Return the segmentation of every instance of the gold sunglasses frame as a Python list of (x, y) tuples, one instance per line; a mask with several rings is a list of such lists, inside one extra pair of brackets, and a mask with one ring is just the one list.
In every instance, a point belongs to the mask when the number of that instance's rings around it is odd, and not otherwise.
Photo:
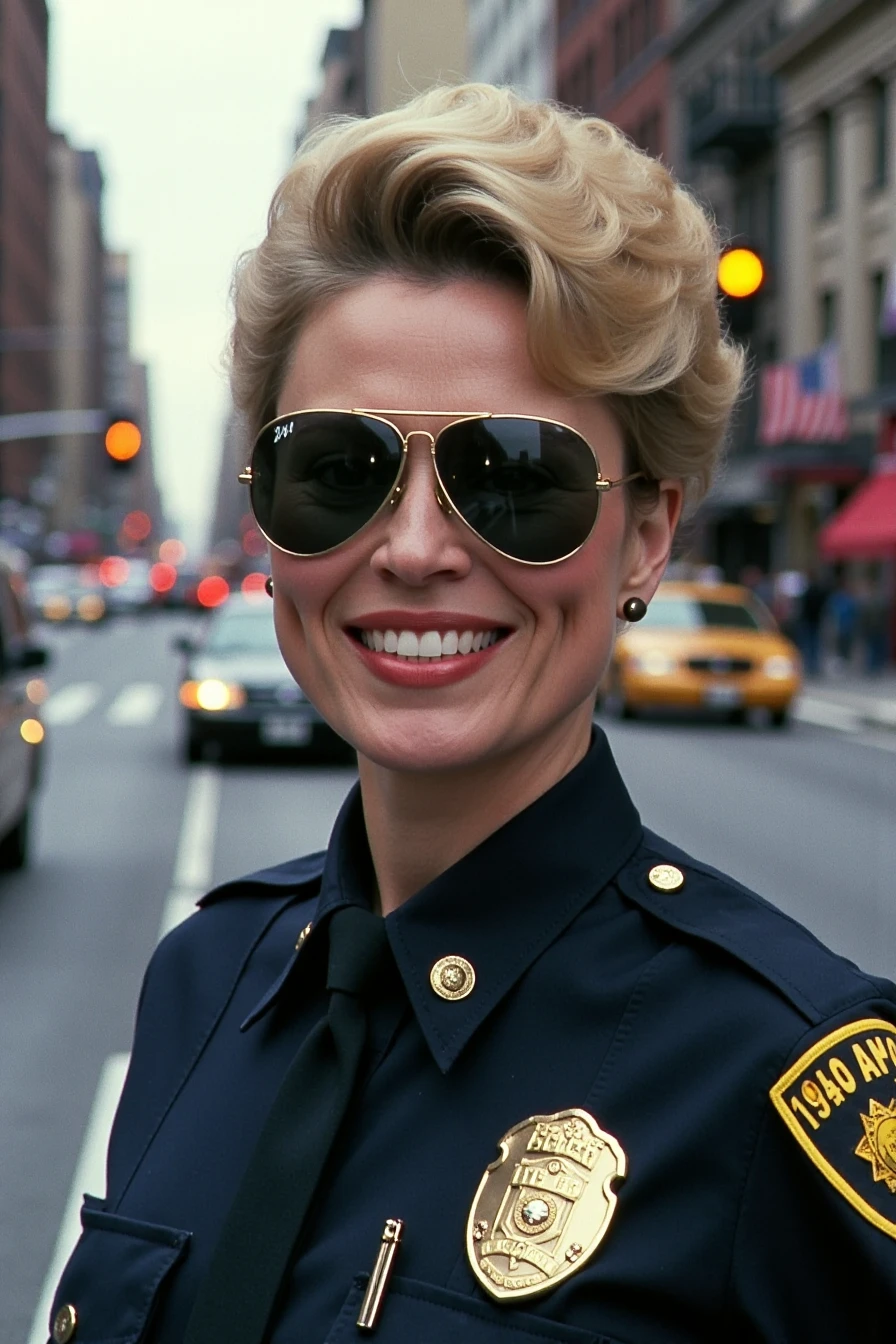
[[(329, 554), (345, 545), (366, 530), (386, 508), (395, 508), (401, 497), (408, 458), (409, 440), (417, 435), (429, 439), (432, 465), (436, 483), (435, 497), (446, 516), (457, 518), (479, 541), (497, 554), (516, 563), (536, 567), (543, 567), (560, 563), (576, 554), (589, 540), (598, 522), (602, 494), (638, 478), (646, 478), (644, 472), (638, 471), (614, 480), (602, 477), (598, 460), (593, 448), (578, 430), (562, 422), (545, 417), (485, 412), (456, 412), (355, 408), (306, 408), (276, 417), (262, 427), (255, 439), (252, 456), (261, 437), (274, 426), (295, 416), (311, 414), (338, 414), (363, 416), (386, 425), (396, 434), (402, 445), (402, 456), (394, 482), (389, 493), (369, 520), (347, 538), (324, 550), (307, 553), (292, 551), (275, 542), (255, 519), (259, 529), (269, 544), (282, 553), (298, 558), (313, 558)], [(543, 561), (525, 560), (505, 552), (481, 535), (455, 507), (440, 475), (436, 459), (436, 445), (439, 438), (446, 430), (464, 422), (489, 419), (520, 420), (556, 425), (575, 435), (586, 444), (594, 457), (597, 473), (595, 484), (597, 503), (594, 519), (586, 537), (570, 551), (556, 559)], [(389, 419), (390, 415), (418, 418), (451, 418), (435, 435), (426, 430), (414, 429), (405, 434)], [(251, 502), (252, 469), (251, 460), (238, 475), (239, 482), (249, 485)]]

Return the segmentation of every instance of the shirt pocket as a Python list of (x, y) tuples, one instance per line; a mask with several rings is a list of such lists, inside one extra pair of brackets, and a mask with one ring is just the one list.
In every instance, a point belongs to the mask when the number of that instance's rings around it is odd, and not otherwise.
[[(530, 1344), (625, 1344), (621, 1340), (513, 1309), (503, 1309), (467, 1296), (415, 1280), (397, 1277), (389, 1282), (375, 1334), (376, 1344), (408, 1344), (411, 1340), (431, 1344)], [(366, 1275), (355, 1280), (339, 1315), (324, 1344), (357, 1344), (360, 1337), (356, 1324), (367, 1281)]]
[(65, 1312), (77, 1344), (136, 1344), (143, 1339), (166, 1278), (184, 1254), (190, 1233), (136, 1220), (104, 1211), (100, 1199), (87, 1195), (81, 1209), (82, 1234), (63, 1273), (54, 1298), (49, 1325), (49, 1334), (60, 1312)]

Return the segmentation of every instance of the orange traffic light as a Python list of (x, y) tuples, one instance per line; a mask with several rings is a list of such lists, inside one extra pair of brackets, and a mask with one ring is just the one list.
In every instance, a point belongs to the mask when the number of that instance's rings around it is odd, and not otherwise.
[(739, 299), (747, 298), (755, 294), (761, 286), (764, 278), (764, 267), (761, 259), (757, 253), (748, 247), (735, 247), (722, 254), (719, 260), (717, 274), (719, 289), (730, 298)]
[(116, 419), (108, 427), (105, 437), (105, 449), (110, 458), (117, 463), (127, 463), (132, 461), (140, 450), (142, 442), (142, 434), (137, 424), (127, 419)]

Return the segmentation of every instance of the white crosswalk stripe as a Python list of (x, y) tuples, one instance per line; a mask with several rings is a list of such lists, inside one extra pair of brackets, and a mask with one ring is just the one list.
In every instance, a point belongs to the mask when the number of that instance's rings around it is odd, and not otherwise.
[(50, 725), (66, 725), (73, 724), (84, 718), (93, 708), (101, 696), (102, 689), (99, 683), (91, 682), (77, 682), (69, 685), (52, 694), (43, 707), (42, 716), (45, 722)]
[(107, 710), (106, 715), (108, 722), (118, 726), (140, 726), (148, 724), (155, 718), (162, 703), (164, 693), (162, 687), (153, 683), (135, 683), (121, 690)]

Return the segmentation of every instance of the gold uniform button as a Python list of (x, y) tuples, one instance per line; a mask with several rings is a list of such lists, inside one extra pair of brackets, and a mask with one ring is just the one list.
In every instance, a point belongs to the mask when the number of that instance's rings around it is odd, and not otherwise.
[(454, 955), (441, 958), (433, 965), (430, 975), (431, 986), (437, 995), (446, 1000), (458, 1000), (467, 997), (473, 990), (476, 978), (474, 969), (470, 962), (463, 957)]
[(77, 1312), (74, 1306), (69, 1303), (61, 1307), (55, 1316), (52, 1327), (52, 1338), (55, 1344), (66, 1344), (74, 1338), (77, 1325)]
[(300, 949), (312, 930), (312, 924), (310, 921), (302, 930), (299, 934), (296, 943), (296, 950)]
[(648, 881), (656, 890), (664, 892), (672, 892), (680, 890), (686, 881), (684, 875), (678, 867), (670, 864), (661, 864), (652, 867), (648, 874)]

